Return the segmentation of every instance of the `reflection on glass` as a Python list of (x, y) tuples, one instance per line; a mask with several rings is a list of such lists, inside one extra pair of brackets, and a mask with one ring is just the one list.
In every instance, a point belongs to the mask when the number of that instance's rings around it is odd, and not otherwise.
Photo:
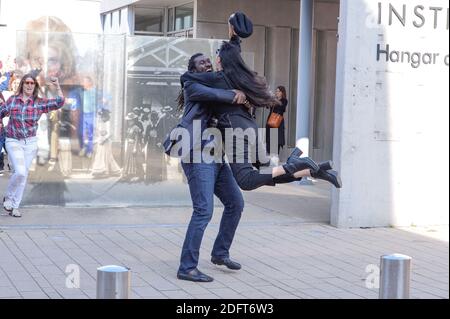
[(168, 29), (169, 33), (176, 31), (179, 31), (193, 28), (193, 11), (194, 6), (192, 2), (184, 5), (175, 7), (173, 8), (169, 8), (168, 13)]
[(135, 31), (140, 32), (144, 32), (163, 33), (164, 9), (138, 7), (137, 7), (135, 9)]
[[(165, 155), (161, 145), (168, 131), (178, 123), (182, 113), (177, 111), (176, 99), (180, 90), (180, 75), (186, 71), (190, 56), (200, 51), (213, 58), (220, 41), (177, 38), (138, 36), (126, 37), (119, 35), (60, 34), (28, 32), (22, 31), (17, 33), (17, 50), (23, 71), (35, 70), (41, 74), (41, 80), (45, 82), (46, 73), (57, 72), (63, 78), (62, 85), (66, 99), (65, 104), (61, 109), (41, 117), (38, 132), (39, 147), (38, 156), (30, 172), (29, 186), (24, 198), (24, 205), (166, 205), (189, 204), (190, 201), (179, 161)], [(28, 57), (33, 50), (26, 46), (30, 38), (47, 40), (39, 43), (41, 47), (33, 54), (40, 65), (33, 65)], [(71, 39), (73, 47), (69, 58), (65, 49), (53, 45), (61, 39)], [(49, 97), (55, 94), (46, 88), (41, 94)], [(74, 66), (72, 73), (66, 66), (67, 61)]]

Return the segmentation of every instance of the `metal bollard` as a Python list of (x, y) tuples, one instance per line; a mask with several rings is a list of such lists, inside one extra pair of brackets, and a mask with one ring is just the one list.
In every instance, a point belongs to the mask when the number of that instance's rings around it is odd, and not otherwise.
[(400, 254), (392, 254), (390, 255), (385, 255), (381, 256), (380, 277), (379, 299), (409, 299), (410, 287), (411, 257)]
[(129, 268), (113, 265), (110, 265), (97, 268), (97, 299), (128, 299), (130, 291), (130, 270)]

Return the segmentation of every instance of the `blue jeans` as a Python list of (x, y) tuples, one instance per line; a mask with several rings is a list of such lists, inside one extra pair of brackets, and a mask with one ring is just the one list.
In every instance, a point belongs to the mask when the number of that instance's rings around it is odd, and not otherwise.
[(11, 201), (13, 208), (19, 208), (22, 199), (28, 176), (29, 169), (37, 153), (37, 137), (30, 137), (21, 139), (7, 138), (5, 143), (11, 165), (13, 170), (8, 182), (5, 198)]
[(95, 113), (83, 113), (83, 147), (85, 148), (86, 154), (92, 154), (93, 152), (93, 145), (94, 131)]
[(224, 206), (223, 214), (221, 219), (219, 231), (213, 247), (211, 255), (214, 257), (224, 258), (229, 257), (229, 250), (233, 240), (244, 206), (244, 201), (240, 190), (233, 176), (230, 168), (228, 164), (207, 163), (182, 163), (182, 167), (186, 175), (188, 181), (191, 197), (193, 204), (193, 213), (186, 234), (182, 250), (180, 263), (179, 272), (188, 272), (196, 268), (198, 264), (200, 247), (204, 232), (208, 224), (212, 217), (214, 205), (214, 194), (220, 199)]
[[(2, 132), (0, 135), (0, 170), (3, 170), (4, 168), (4, 154), (3, 150), (5, 146), (5, 138), (6, 138), (4, 133)], [(5, 149), (6, 151), (6, 148)]]

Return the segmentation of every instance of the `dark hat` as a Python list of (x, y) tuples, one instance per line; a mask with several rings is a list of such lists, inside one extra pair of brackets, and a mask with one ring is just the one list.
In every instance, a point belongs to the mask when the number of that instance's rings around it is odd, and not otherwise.
[(242, 12), (234, 12), (229, 18), (229, 22), (234, 28), (234, 30), (238, 36), (242, 38), (246, 38), (250, 36), (253, 32), (253, 24), (251, 20)]

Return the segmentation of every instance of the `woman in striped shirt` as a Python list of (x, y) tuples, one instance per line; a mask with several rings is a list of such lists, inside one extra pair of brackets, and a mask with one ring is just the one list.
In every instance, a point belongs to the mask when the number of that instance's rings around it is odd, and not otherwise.
[(43, 113), (47, 113), (60, 108), (64, 105), (64, 98), (59, 83), (58, 78), (51, 78), (49, 85), (56, 86), (58, 96), (54, 99), (39, 98), (38, 95), (40, 89), (36, 77), (32, 74), (26, 74), (22, 79), (15, 95), (11, 96), (6, 102), (0, 102), (0, 119), (9, 116), (9, 122), (5, 129), (6, 140), (5, 144), (9, 159), (13, 167), (13, 173), (10, 177), (3, 203), (4, 208), (12, 217), (21, 217), (19, 207), (26, 184), (29, 168), (37, 152), (37, 140), (36, 133), (39, 119)]

